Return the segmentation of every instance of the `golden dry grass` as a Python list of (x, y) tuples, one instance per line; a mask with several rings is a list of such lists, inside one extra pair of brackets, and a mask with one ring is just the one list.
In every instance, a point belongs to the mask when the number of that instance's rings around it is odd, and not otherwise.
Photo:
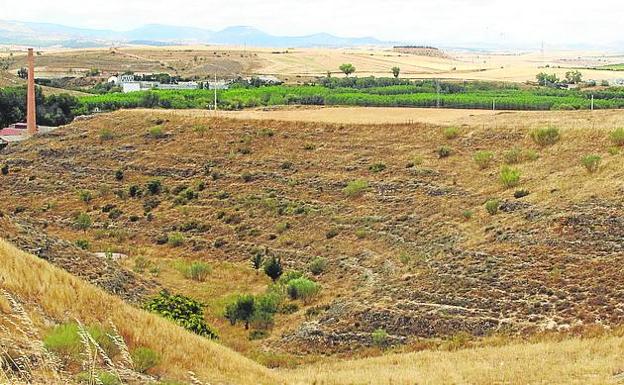
[(162, 360), (156, 371), (168, 378), (186, 378), (189, 370), (195, 372), (201, 380), (211, 383), (246, 384), (277, 384), (281, 382), (273, 372), (214, 342), (186, 331), (164, 319), (127, 305), (118, 298), (108, 294), (86, 283), (34, 256), (20, 251), (4, 241), (0, 241), (0, 257), (2, 268), (0, 272), (0, 286), (27, 302), (38, 305), (46, 315), (57, 320), (70, 320), (76, 317), (85, 323), (105, 323), (110, 320), (115, 324), (130, 346), (146, 346), (158, 352)]
[(566, 384), (601, 385), (618, 382), (613, 378), (624, 366), (624, 337), (606, 337), (590, 339), (573, 339), (560, 342), (548, 342), (533, 344), (514, 344), (506, 346), (469, 349), (452, 352), (422, 352), (397, 355), (393, 354), (376, 358), (321, 364), (283, 373), (291, 384), (339, 385), (346, 384), (404, 385), (479, 384), (487, 385), (494, 384), (520, 385), (533, 384)]

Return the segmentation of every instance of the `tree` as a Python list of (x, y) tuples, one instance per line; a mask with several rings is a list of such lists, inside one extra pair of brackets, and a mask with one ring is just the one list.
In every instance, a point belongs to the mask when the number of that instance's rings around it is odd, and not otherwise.
[(27, 69), (22, 67), (22, 68), (19, 69), (17, 73), (18, 77), (22, 78), (23, 79), (27, 79), (28, 77), (28, 71)]
[(566, 72), (565, 76), (567, 84), (577, 84), (581, 82), (582, 80), (582, 74), (577, 70), (573, 70), (575, 71), (570, 71)]
[(393, 66), (391, 70), (392, 72), (394, 77), (397, 78), (399, 77), (400, 71), (400, 67), (396, 66), (394, 68)]
[(249, 329), (249, 324), (253, 317), (256, 310), (255, 298), (251, 295), (248, 294), (239, 296), (235, 301), (227, 305), (225, 310), (224, 315), (230, 322), (233, 325), (235, 325), (237, 321), (243, 321), (245, 324), (245, 329)]
[(350, 63), (345, 63), (341, 65), (340, 65), (339, 69), (348, 77), (348, 76), (356, 71), (356, 68)]
[(283, 270), (280, 258), (273, 256), (265, 263), (264, 268), (265, 273), (275, 282), (283, 274)]
[(80, 213), (75, 219), (74, 223), (76, 228), (85, 231), (92, 226), (92, 221), (89, 215), (85, 213)]
[(261, 268), (264, 261), (264, 256), (262, 251), (258, 250), (252, 255), (251, 260), (252, 265), (254, 269), (258, 271)]
[(536, 78), (539, 84), (539, 85), (543, 86), (552, 85), (560, 82), (560, 79), (555, 75), (557, 74), (551, 74), (543, 73), (543, 72), (536, 75)]

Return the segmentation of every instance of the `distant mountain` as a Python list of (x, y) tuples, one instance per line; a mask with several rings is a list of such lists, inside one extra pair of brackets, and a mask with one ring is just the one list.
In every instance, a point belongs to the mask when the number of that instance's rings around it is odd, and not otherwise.
[(188, 44), (197, 43), (210, 44), (243, 45), (266, 47), (342, 47), (372, 45), (389, 45), (393, 43), (381, 41), (372, 37), (358, 37), (354, 38), (340, 37), (325, 33), (321, 33), (304, 36), (275, 36), (252, 27), (244, 26), (227, 27), (219, 32), (201, 28), (150, 24), (128, 31), (119, 31), (77, 28), (57, 24), (10, 21), (0, 21), (0, 44), (45, 46), (78, 47), (105, 46), (115, 43), (125, 43), (132, 44), (138, 42), (149, 45)]

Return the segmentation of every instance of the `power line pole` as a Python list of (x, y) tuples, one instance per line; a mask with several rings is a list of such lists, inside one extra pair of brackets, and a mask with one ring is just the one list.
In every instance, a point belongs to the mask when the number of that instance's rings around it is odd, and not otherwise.
[(216, 71), (214, 74), (214, 88), (213, 86), (214, 92), (214, 110), (216, 113), (217, 109), (217, 82)]

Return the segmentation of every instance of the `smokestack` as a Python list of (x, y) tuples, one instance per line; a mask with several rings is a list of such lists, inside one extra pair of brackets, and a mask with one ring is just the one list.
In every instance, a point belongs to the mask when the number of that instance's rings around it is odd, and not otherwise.
[(28, 52), (28, 71), (27, 106), (27, 129), (28, 133), (32, 135), (37, 134), (38, 130), (36, 120), (35, 87), (34, 64), (34, 58), (33, 49), (29, 47)]

